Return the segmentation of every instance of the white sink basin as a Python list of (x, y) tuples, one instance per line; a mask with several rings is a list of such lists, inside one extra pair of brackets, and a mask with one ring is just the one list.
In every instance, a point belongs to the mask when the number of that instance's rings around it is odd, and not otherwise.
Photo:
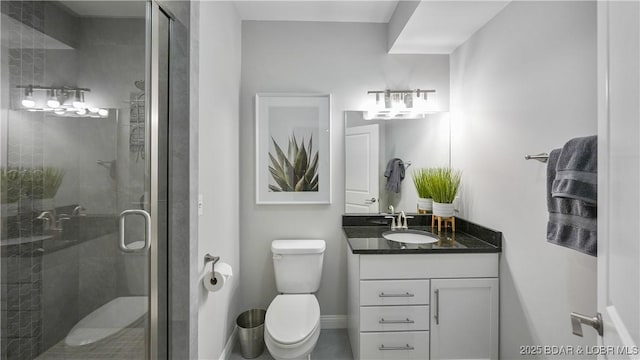
[(396, 231), (388, 231), (382, 234), (383, 237), (388, 240), (399, 242), (407, 244), (427, 244), (437, 242), (438, 238), (434, 235), (430, 233), (422, 231), (414, 230), (400, 230)]

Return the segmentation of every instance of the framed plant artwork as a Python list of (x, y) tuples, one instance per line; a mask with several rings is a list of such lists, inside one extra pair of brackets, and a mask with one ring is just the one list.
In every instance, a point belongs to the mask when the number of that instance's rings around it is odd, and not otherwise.
[(330, 150), (331, 94), (261, 94), (256, 95), (255, 103), (256, 125), (256, 204), (331, 204)]

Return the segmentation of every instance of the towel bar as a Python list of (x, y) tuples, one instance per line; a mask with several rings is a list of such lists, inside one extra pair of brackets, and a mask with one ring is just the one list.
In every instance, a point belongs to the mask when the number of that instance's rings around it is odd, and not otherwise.
[(524, 159), (525, 158), (527, 160), (536, 160), (545, 163), (549, 160), (548, 159), (549, 155), (546, 153), (539, 153), (541, 154), (529, 155), (525, 155)]

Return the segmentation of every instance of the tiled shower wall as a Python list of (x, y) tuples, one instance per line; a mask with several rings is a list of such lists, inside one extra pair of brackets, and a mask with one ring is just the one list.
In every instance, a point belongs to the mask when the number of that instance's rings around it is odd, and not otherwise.
[[(0, 249), (2, 268), (0, 283), (2, 301), (0, 318), (2, 318), (0, 358), (9, 360), (18, 359), (31, 359), (41, 352), (42, 330), (42, 253), (39, 242), (24, 241), (14, 245), (7, 244), (13, 239), (32, 239), (42, 234), (41, 228), (30, 209), (34, 208), (33, 199), (21, 199), (17, 205), (19, 211), (15, 212), (5, 208), (2, 213), (2, 237), (3, 245)], [(3, 43), (2, 54), (2, 79), (9, 82), (8, 98), (2, 98), (2, 121), (7, 122), (11, 118), (11, 124), (22, 128), (5, 130), (20, 135), (6, 139), (6, 146), (2, 152), (2, 166), (6, 168), (33, 168), (43, 166), (43, 138), (42, 123), (43, 119), (41, 114), (11, 111), (20, 100), (22, 91), (15, 85), (43, 83), (45, 74), (44, 25), (44, 2), (16, 1), (2, 1), (2, 12), (5, 16), (2, 23), (3, 40), (8, 39), (7, 43)], [(23, 117), (31, 121), (18, 121)], [(18, 21), (6, 21), (7, 17)], [(31, 31), (25, 29), (36, 29), (41, 32)], [(37, 192), (43, 189), (31, 189)]]

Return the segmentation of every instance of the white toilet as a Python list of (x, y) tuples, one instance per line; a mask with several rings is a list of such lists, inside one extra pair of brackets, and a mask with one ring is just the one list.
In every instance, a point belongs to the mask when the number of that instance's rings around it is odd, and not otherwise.
[[(109, 337), (128, 327), (134, 327), (146, 314), (148, 310), (148, 297), (144, 296), (147, 286), (146, 266), (147, 262), (147, 251), (123, 253), (128, 291), (133, 296), (124, 296), (115, 298), (93, 311), (78, 322), (71, 330), (65, 338), (65, 344), (72, 347), (92, 344)], [(129, 249), (141, 250), (145, 245), (143, 241), (137, 241), (128, 245)]]
[(294, 359), (308, 359), (316, 344), (320, 334), (320, 311), (319, 304), (313, 293), (317, 291), (320, 284), (324, 253), (326, 246), (324, 240), (274, 240), (271, 244), (277, 289), (280, 294), (276, 296), (269, 306), (266, 313), (264, 337), (265, 343), (273, 358), (277, 360)]

